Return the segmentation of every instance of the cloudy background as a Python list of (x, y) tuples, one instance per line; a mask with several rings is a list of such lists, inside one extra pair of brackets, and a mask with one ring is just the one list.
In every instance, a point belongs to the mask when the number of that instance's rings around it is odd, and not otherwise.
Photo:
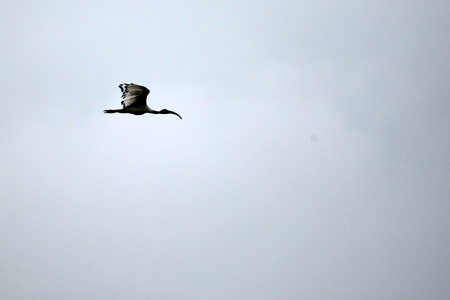
[[(450, 189), (448, 184), (450, 172), (450, 35), (450, 4), (445, 1), (296, 1), (2, 1), (1, 19), (1, 80), (2, 84), (0, 202), (0, 299), (450, 299)], [(172, 115), (104, 115), (101, 110), (120, 107), (120, 91), (117, 85), (127, 81), (150, 87), (149, 104), (154, 109), (170, 108), (183, 116), (183, 121)]]

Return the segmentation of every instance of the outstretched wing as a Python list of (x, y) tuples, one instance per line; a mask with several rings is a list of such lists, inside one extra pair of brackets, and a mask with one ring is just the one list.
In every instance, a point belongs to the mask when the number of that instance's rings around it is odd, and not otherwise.
[(123, 108), (133, 107), (146, 106), (146, 98), (147, 96), (150, 92), (146, 87), (138, 85), (132, 83), (128, 84), (124, 83), (119, 85), (120, 90), (121, 89), (122, 93), (122, 97), (124, 100), (120, 102), (123, 106)]

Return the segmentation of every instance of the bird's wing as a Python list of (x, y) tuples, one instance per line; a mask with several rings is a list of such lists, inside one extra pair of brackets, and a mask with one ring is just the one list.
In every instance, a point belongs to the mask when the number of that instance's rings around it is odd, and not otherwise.
[(122, 93), (122, 97), (124, 100), (120, 102), (123, 106), (123, 108), (129, 107), (133, 107), (146, 106), (146, 98), (147, 96), (150, 92), (146, 87), (138, 85), (132, 83), (128, 84), (124, 83), (119, 85), (120, 90), (121, 89)]

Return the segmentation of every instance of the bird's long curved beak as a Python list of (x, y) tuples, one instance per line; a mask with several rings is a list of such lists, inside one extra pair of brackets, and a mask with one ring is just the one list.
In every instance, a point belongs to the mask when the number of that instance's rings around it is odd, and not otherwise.
[(170, 111), (168, 109), (168, 113), (173, 114), (177, 116), (181, 119), (183, 118), (177, 113), (172, 111)]

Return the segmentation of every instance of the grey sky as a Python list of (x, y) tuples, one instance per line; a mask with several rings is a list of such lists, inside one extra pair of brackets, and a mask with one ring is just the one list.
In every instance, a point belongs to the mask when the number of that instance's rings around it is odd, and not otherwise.
[[(450, 299), (450, 264), (449, 255), (450, 93), (449, 4), (444, 1), (349, 1), (222, 2), (212, 1), (62, 1), (3, 1), (1, 15), (3, 110), (0, 120), (2, 138), (0, 184), (0, 299)], [(103, 115), (102, 109), (121, 107), (118, 84), (128, 82), (144, 85), (151, 90), (147, 103), (154, 109), (170, 108), (183, 116), (183, 121), (172, 115)]]

